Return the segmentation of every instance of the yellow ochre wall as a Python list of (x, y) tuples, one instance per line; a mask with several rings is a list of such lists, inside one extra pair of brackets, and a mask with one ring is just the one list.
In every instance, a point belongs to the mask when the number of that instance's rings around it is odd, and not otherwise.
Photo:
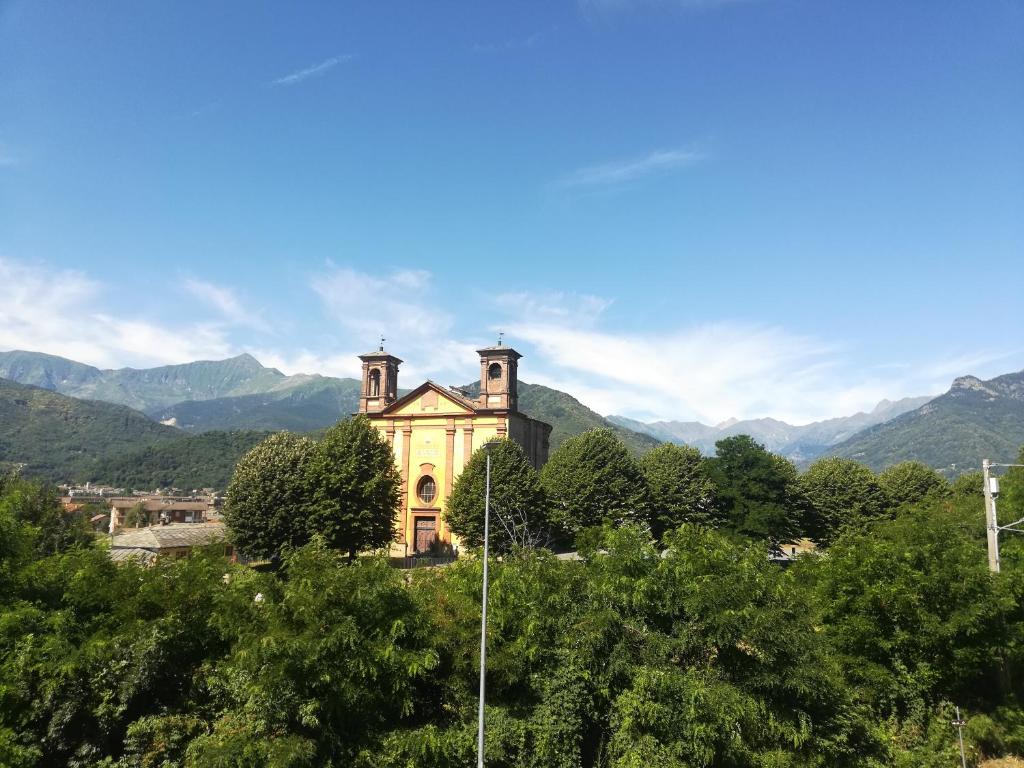
[[(403, 481), (402, 497), (397, 515), (398, 540), (391, 548), (392, 556), (412, 555), (415, 547), (414, 518), (420, 515), (437, 515), (436, 533), (440, 540), (458, 544), (457, 537), (453, 537), (443, 520), (444, 503), (451, 491), (451, 485), (461, 472), (473, 452), (487, 441), (508, 434), (508, 416), (476, 414), (433, 390), (429, 390), (393, 413), (384, 416), (369, 414), (370, 421), (391, 444)], [(432, 504), (422, 504), (416, 493), (419, 482), (426, 474), (434, 478), (437, 492)]]

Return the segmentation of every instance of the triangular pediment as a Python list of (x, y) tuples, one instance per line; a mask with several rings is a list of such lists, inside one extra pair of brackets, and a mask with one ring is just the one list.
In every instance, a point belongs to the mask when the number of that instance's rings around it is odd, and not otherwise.
[(431, 381), (427, 381), (422, 384), (383, 410), (381, 415), (411, 415), (434, 414), (442, 415), (453, 414), (471, 414), (476, 412), (476, 404), (462, 395)]

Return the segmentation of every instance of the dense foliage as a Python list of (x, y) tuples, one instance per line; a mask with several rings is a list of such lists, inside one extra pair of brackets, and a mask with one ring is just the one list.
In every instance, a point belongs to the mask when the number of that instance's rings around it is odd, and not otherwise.
[(517, 546), (543, 546), (550, 543), (550, 527), (547, 517), (547, 502), (536, 472), (519, 445), (505, 438), (492, 446), (475, 451), (455, 482), (444, 511), (445, 522), (466, 546), (482, 547), (484, 532), (484, 505), (488, 452), (491, 459), (491, 486), (490, 505), (491, 517), (490, 546), (494, 552), (506, 552)]
[(804, 533), (821, 545), (829, 545), (841, 531), (851, 526), (856, 527), (862, 526), (884, 515), (890, 507), (889, 499), (875, 474), (865, 466), (849, 459), (831, 457), (817, 460), (800, 478), (800, 485), (806, 497), (808, 515), (804, 527)]
[(714, 512), (713, 507), (714, 487), (708, 475), (706, 464), (698, 450), (691, 447), (665, 443), (650, 451), (641, 458), (640, 465), (650, 489), (652, 510), (651, 522), (654, 535), (660, 539), (664, 532), (687, 522), (708, 525), (714, 524)]
[(101, 457), (81, 479), (132, 489), (177, 488), (188, 490), (205, 488), (226, 489), (238, 459), (269, 435), (265, 432), (242, 431), (238, 432), (211, 432), (187, 436), (177, 431), (174, 438), (128, 452), (116, 451)]
[(330, 546), (347, 551), (353, 559), (358, 551), (388, 546), (394, 536), (394, 511), (398, 504), (401, 481), (390, 446), (363, 416), (343, 421), (325, 432), (319, 441), (283, 432), (272, 435), (240, 459), (227, 491), (224, 514), (234, 542), (244, 554), (262, 557), (279, 554), (284, 548), (299, 546), (319, 535)]
[(611, 429), (594, 429), (567, 440), (552, 456), (541, 472), (541, 481), (549, 500), (551, 520), (557, 531), (571, 540), (582, 530), (608, 523), (620, 524), (627, 522), (649, 524), (651, 512), (650, 490), (640, 466)]
[(0, 379), (0, 463), (23, 465), (22, 474), (57, 480), (89, 476), (95, 465), (97, 456), (136, 449), (176, 438), (181, 432), (150, 420), (144, 415), (126, 407), (98, 401), (76, 399), (43, 389)]
[[(987, 571), (979, 476), (948, 484), (929, 469), (908, 463), (880, 476), (845, 460), (821, 460), (804, 475), (747, 437), (721, 441), (717, 457), (706, 459), (684, 448), (664, 448), (638, 464), (610, 431), (595, 431), (565, 442), (538, 479), (519, 448), (508, 441), (491, 448), (494, 508), (521, 507), (574, 537), (578, 558), (560, 559), (530, 540), (505, 539), (490, 567), (486, 765), (505, 768), (782, 768), (948, 766), (958, 759), (952, 711), (962, 707), (969, 760), (1024, 751), (1024, 539), (1004, 538), (1002, 574)], [(442, 568), (401, 572), (380, 555), (352, 556), (389, 542), (399, 480), (389, 446), (362, 417), (329, 429), (319, 441), (281, 433), (259, 444), (238, 464), (225, 511), (243, 552), (282, 555), (279, 569), (263, 572), (229, 562), (212, 550), (150, 567), (112, 563), (81, 512), (65, 513), (50, 488), (19, 478), (0, 479), (0, 766), (95, 768), (182, 768), (355, 766), (359, 768), (452, 768), (474, 763), (482, 563), (477, 553)], [(446, 512), (472, 544), (479, 534), (484, 453), (475, 454)], [(781, 542), (815, 530), (826, 549), (785, 568), (769, 556)], [(1003, 476), (1000, 519), (1024, 518), (1024, 471), (1012, 470)]]
[(716, 456), (708, 461), (710, 475), (716, 489), (717, 514), (723, 525), (745, 536), (769, 541), (773, 545), (794, 540), (800, 536), (806, 514), (806, 500), (799, 485), (797, 471), (790, 461), (767, 450), (748, 436), (741, 435), (718, 441)]
[[(579, 561), (562, 561), (542, 550), (521, 550), (492, 564), (488, 645), (487, 766), (608, 767), (944, 766), (956, 763), (955, 731), (949, 725), (953, 703), (966, 713), (968, 758), (1024, 750), (1024, 719), (1019, 716), (1024, 639), (1024, 550), (1010, 543), (998, 578), (987, 571), (977, 497), (936, 497), (840, 533), (826, 557), (806, 557), (788, 571), (769, 561), (765, 545), (742, 544), (691, 523), (666, 531), (659, 546), (642, 526), (599, 527), (584, 533)], [(85, 534), (50, 536), (62, 513), (43, 487), (9, 479), (0, 491), (0, 764), (14, 768), (69, 766), (97, 768), (268, 766), (452, 767), (472, 764), (475, 750), (481, 562), (473, 558), (407, 575), (376, 556), (349, 560), (317, 539), (288, 553), (277, 573), (260, 573), (207, 553), (146, 568), (115, 564)], [(1003, 493), (1017, 494), (1020, 479), (1009, 477)]]
[(943, 495), (947, 489), (947, 482), (942, 476), (929, 466), (917, 461), (905, 461), (889, 467), (879, 474), (878, 481), (892, 506), (898, 506), (916, 503), (932, 495)]
[(282, 432), (270, 436), (246, 453), (237, 464), (227, 489), (223, 514), (225, 522), (232, 532), (232, 541), (242, 553), (262, 559), (276, 554), (284, 547), (307, 543), (310, 537), (304, 514), (308, 498), (307, 483), (308, 467), (314, 448), (314, 442), (303, 436)]

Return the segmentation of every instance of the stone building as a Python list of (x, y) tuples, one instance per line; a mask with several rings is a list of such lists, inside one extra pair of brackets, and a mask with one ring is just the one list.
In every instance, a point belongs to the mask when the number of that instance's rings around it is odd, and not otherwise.
[(398, 539), (391, 552), (396, 557), (427, 551), (433, 541), (457, 543), (443, 521), (442, 512), (454, 482), (476, 449), (495, 437), (508, 437), (520, 445), (533, 465), (538, 469), (547, 461), (551, 426), (518, 412), (517, 375), (519, 352), (500, 344), (477, 351), (480, 357), (480, 393), (475, 397), (463, 390), (426, 381), (404, 396), (398, 398), (398, 369), (402, 360), (380, 349), (362, 356), (362, 386), (359, 409), (384, 436), (392, 447), (402, 479), (401, 501), (397, 514)]

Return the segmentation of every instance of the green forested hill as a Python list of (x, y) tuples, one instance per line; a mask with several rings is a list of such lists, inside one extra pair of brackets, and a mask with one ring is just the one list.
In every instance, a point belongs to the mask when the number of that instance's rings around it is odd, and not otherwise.
[(151, 489), (159, 487), (175, 487), (188, 490), (208, 487), (225, 489), (238, 459), (270, 433), (259, 431), (212, 431), (196, 435), (181, 436), (176, 439), (125, 452), (114, 453), (98, 460), (85, 478), (94, 482), (138, 489)]
[(985, 382), (970, 376), (956, 379), (949, 391), (920, 407), (881, 425), (868, 429), (833, 447), (832, 451), (837, 455), (856, 459), (877, 470), (901, 461), (915, 459), (941, 469), (955, 468), (956, 472), (980, 468), (983, 457), (1001, 461), (1013, 461), (1024, 442), (1024, 371), (1004, 375)]
[[(567, 393), (541, 385), (530, 384), (520, 381), (518, 385), (519, 411), (553, 426), (549, 445), (552, 452), (567, 439), (590, 429), (599, 428), (608, 428), (614, 431), (634, 455), (641, 455), (662, 442), (654, 437), (634, 431), (628, 428), (611, 422), (589, 408)], [(460, 388), (474, 397), (478, 396), (480, 391), (479, 381)]]
[(114, 451), (126, 451), (181, 437), (181, 431), (154, 422), (143, 414), (126, 407), (104, 402), (72, 398), (44, 389), (0, 379), (0, 462), (8, 465), (23, 464), (22, 473), (57, 480), (72, 479), (89, 473), (98, 457)]
[(312, 431), (330, 426), (358, 410), (360, 382), (354, 379), (340, 379), (328, 377), (313, 376), (301, 384), (265, 393), (179, 403), (152, 413), (155, 418), (193, 433), (211, 430), (267, 430)]
[(0, 376), (20, 383), (38, 386), (75, 397), (92, 399), (125, 405), (146, 412), (187, 400), (205, 400), (223, 397), (264, 392), (287, 385), (290, 378), (275, 369), (263, 367), (252, 355), (245, 354), (219, 361), (202, 361), (144, 369), (102, 370), (62, 358), (35, 352), (14, 351), (0, 353)]

